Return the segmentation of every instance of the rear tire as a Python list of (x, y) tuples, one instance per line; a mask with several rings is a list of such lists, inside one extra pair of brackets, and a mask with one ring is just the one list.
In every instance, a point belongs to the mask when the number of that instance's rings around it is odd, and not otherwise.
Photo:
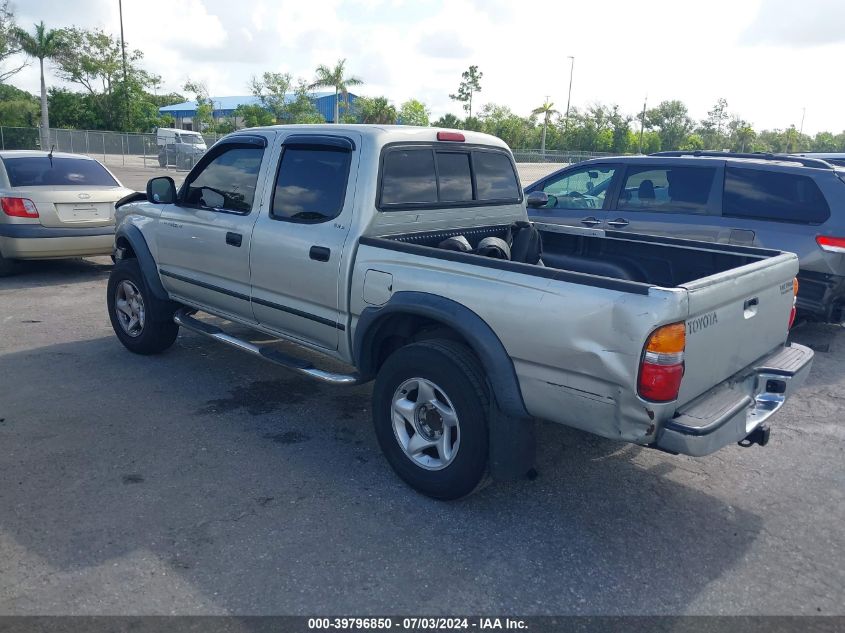
[(178, 335), (179, 326), (172, 321), (172, 313), (169, 309), (169, 302), (162, 301), (154, 296), (147, 286), (136, 258), (118, 260), (113, 268), (109, 278), (107, 290), (107, 301), (110, 320), (116, 335), (125, 347), (135, 353), (145, 355), (160, 353), (172, 346)]
[(438, 339), (418, 342), (400, 348), (387, 359), (376, 377), (373, 395), (373, 418), (377, 439), (386, 458), (399, 477), (416, 490), (435, 499), (450, 500), (464, 497), (483, 487), (487, 480), (488, 444), (487, 422), (489, 399), (483, 371), (478, 360), (467, 347), (456, 341)]

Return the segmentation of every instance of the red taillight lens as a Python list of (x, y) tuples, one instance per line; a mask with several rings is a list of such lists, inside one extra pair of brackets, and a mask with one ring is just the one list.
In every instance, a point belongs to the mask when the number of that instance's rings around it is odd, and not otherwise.
[(825, 251), (830, 252), (845, 254), (845, 238), (840, 237), (822, 236), (821, 235), (816, 237), (817, 244)]
[(641, 366), (639, 381), (639, 394), (644, 399), (657, 402), (669, 402), (677, 398), (684, 372), (684, 363), (664, 366), (644, 362)]
[(39, 215), (34, 203), (29, 199), (10, 197), (1, 197), (0, 201), (3, 211), (6, 215), (14, 217), (33, 218), (38, 218)]
[(638, 379), (638, 394), (644, 399), (656, 402), (669, 402), (677, 399), (684, 372), (685, 323), (676, 323), (659, 328), (651, 334), (645, 346)]
[(437, 141), (465, 142), (465, 138), (464, 134), (457, 132), (451, 132), (441, 131), (437, 133)]

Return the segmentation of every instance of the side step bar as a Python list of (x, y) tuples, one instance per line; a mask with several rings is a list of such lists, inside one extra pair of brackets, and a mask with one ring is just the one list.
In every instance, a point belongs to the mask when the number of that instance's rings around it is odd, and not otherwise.
[(274, 349), (255, 345), (248, 341), (234, 337), (216, 326), (196, 319), (189, 315), (186, 310), (177, 310), (173, 318), (174, 322), (180, 326), (256, 356), (290, 370), (321, 382), (337, 385), (353, 386), (365, 382), (357, 373), (349, 374), (334, 373), (316, 368), (310, 362), (283, 353)]

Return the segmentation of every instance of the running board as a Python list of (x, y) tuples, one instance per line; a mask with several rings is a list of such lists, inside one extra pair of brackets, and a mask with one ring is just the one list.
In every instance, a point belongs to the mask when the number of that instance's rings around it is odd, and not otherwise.
[(345, 374), (335, 373), (319, 369), (309, 362), (289, 355), (271, 348), (258, 346), (248, 341), (234, 337), (216, 326), (191, 317), (185, 310), (177, 310), (172, 320), (180, 326), (261, 358), (295, 372), (325, 383), (350, 386), (365, 383), (359, 374)]

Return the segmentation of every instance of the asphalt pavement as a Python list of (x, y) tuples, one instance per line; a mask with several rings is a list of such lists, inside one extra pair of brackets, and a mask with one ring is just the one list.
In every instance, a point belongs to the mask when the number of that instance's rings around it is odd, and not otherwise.
[(370, 386), (342, 389), (319, 385), (190, 333), (182, 333), (173, 349), (157, 357), (132, 356), (112, 334), (104, 304), (109, 259), (31, 263), (17, 276), (0, 282), (0, 614), (811, 614), (845, 614), (845, 454), (845, 333), (838, 327), (802, 325), (793, 336), (819, 351), (808, 383), (776, 416), (767, 448), (731, 446), (707, 458), (680, 457), (610, 441), (550, 424), (539, 425), (538, 477), (533, 481), (493, 485), (467, 500), (443, 504), (418, 495), (399, 481), (379, 452), (370, 424)]

